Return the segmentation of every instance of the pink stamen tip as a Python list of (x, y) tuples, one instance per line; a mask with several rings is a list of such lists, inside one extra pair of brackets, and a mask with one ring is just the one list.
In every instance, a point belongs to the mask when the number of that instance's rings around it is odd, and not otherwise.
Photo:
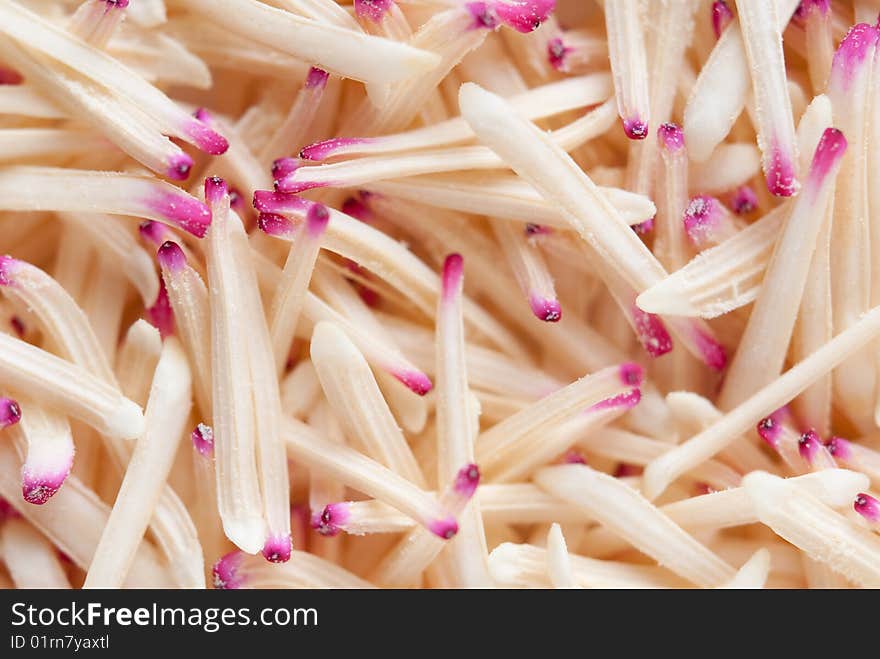
[(833, 58), (831, 77), (828, 85), (839, 84), (846, 90), (862, 67), (868, 62), (880, 34), (878, 28), (865, 23), (860, 23), (851, 27), (840, 44)]
[(555, 0), (505, 0), (494, 3), (494, 9), (501, 21), (521, 33), (528, 33), (538, 29), (555, 9)]
[(166, 174), (170, 179), (182, 181), (188, 178), (193, 164), (192, 158), (188, 154), (182, 153), (176, 155), (171, 158)]
[(376, 24), (381, 24), (392, 5), (392, 0), (355, 0), (354, 5), (356, 15), (360, 18), (368, 20)]
[(442, 277), (442, 296), (445, 301), (452, 301), (460, 292), (463, 280), (463, 259), (461, 255), (454, 253), (448, 255), (444, 261)]
[(493, 8), (486, 2), (471, 2), (464, 5), (474, 19), (469, 29), (485, 29), (494, 30), (498, 25), (498, 17)]
[(273, 563), (282, 563), (286, 562), (290, 559), (292, 550), (292, 543), (290, 534), (282, 536), (274, 536), (267, 538), (261, 553), (266, 560)]
[(720, 37), (733, 18), (733, 13), (725, 0), (714, 0), (712, 7), (712, 23), (713, 29), (716, 39)]
[(140, 234), (143, 239), (157, 246), (159, 246), (166, 241), (170, 234), (166, 226), (159, 222), (148, 220), (141, 223), (138, 228)]
[(5, 286), (15, 286), (15, 274), (20, 262), (12, 256), (6, 255), (2, 255), (0, 258), (0, 285)]
[(178, 193), (162, 191), (146, 200), (146, 204), (155, 212), (164, 217), (170, 222), (198, 238), (204, 237), (211, 222), (211, 212), (204, 203), (182, 192)]
[(632, 311), (632, 319), (638, 339), (650, 356), (658, 357), (672, 350), (673, 342), (663, 322), (659, 316), (645, 312), (633, 304)]
[(35, 505), (43, 505), (58, 492), (69, 474), (72, 466), (72, 454), (71, 457), (63, 467), (50, 473), (40, 474), (35, 473), (25, 465), (22, 469), (22, 495), (25, 502)]
[(0, 85), (21, 85), (24, 81), (23, 76), (18, 72), (12, 69), (7, 68), (3, 66), (0, 66)]
[(433, 520), (428, 526), (428, 530), (442, 539), (448, 540), (454, 537), (458, 531), (458, 525), (456, 519), (450, 516), (444, 519)]
[(674, 152), (684, 148), (685, 144), (685, 140), (683, 130), (677, 125), (673, 123), (664, 123), (658, 129), (658, 138), (667, 151)]
[(563, 455), (562, 462), (565, 464), (581, 464), (586, 465), (587, 461), (584, 455), (580, 452), (574, 449), (570, 449)]
[(829, 14), (831, 6), (830, 0), (802, 0), (795, 11), (794, 16), (798, 21), (803, 22), (815, 11), (819, 11), (823, 16), (827, 16)]
[(561, 37), (555, 37), (548, 42), (547, 47), (547, 53), (548, 61), (554, 69), (560, 72), (565, 72), (567, 68), (566, 57), (573, 50), (567, 47)]
[(798, 191), (800, 187), (796, 177), (794, 164), (789, 154), (785, 152), (779, 147), (774, 147), (772, 152), (771, 161), (766, 174), (766, 182), (768, 191), (774, 196), (783, 197), (790, 197), (795, 195)]
[(190, 121), (184, 128), (185, 133), (200, 150), (212, 155), (220, 155), (226, 152), (229, 146), (228, 142), (225, 138), (210, 127), (207, 122), (209, 116), (207, 112), (203, 110), (196, 111), (195, 121)]
[(304, 211), (313, 203), (296, 196), (273, 191), (261, 190), (255, 190), (253, 198), (253, 205), (256, 210), (261, 212), (276, 213), (282, 213), (288, 211)]
[(325, 181), (320, 182), (316, 181), (296, 181), (292, 180), (292, 175), (274, 181), (274, 186), (280, 193), (296, 194), (313, 189), (332, 186), (336, 183)]
[(162, 338), (166, 338), (174, 333), (174, 317), (164, 280), (159, 279), (159, 291), (155, 303), (150, 307), (146, 311), (147, 318), (152, 325), (158, 329)]
[(455, 478), (454, 488), (457, 493), (468, 499), (472, 497), (480, 481), (480, 471), (477, 465), (472, 463), (467, 465), (459, 470)]
[(774, 449), (778, 449), (779, 440), (779, 436), (781, 432), (781, 428), (780, 421), (774, 412), (774, 414), (764, 418), (758, 423), (756, 428), (759, 436), (769, 445)]
[(329, 75), (327, 71), (313, 66), (309, 71), (305, 81), (304, 86), (308, 89), (322, 88), (326, 85)]
[(230, 207), (239, 214), (244, 213), (247, 209), (244, 199), (240, 191), (236, 188), (230, 188), (229, 191)]
[(281, 215), (275, 213), (261, 212), (258, 219), (258, 227), (265, 233), (271, 236), (278, 237), (290, 237), (294, 232), (294, 224), (287, 218)]
[(640, 476), (643, 472), (643, 468), (639, 466), (626, 463), (620, 463), (613, 474), (617, 478)]
[(626, 393), (619, 394), (601, 401), (588, 408), (592, 411), (600, 411), (619, 408), (631, 409), (637, 405), (641, 399), (641, 392), (639, 388), (635, 388)]
[(638, 387), (644, 382), (644, 369), (638, 364), (634, 362), (623, 363), (619, 368), (619, 374), (621, 382), (627, 386)]
[(277, 181), (285, 177), (302, 165), (300, 158), (286, 157), (281, 157), (272, 162), (271, 172), (274, 181), (277, 185)]
[(353, 197), (348, 197), (343, 203), (341, 207), (342, 212), (365, 223), (370, 223), (373, 219), (372, 212), (360, 199)]
[(543, 225), (532, 223), (526, 223), (525, 228), (525, 233), (527, 237), (532, 237), (544, 235), (548, 235), (552, 234), (552, 228)]
[(738, 188), (733, 194), (731, 198), (731, 207), (734, 212), (739, 215), (744, 215), (753, 212), (758, 206), (758, 199), (756, 194), (752, 188), (746, 184)]
[(21, 410), (19, 405), (16, 400), (8, 397), (0, 397), (0, 428), (5, 428), (19, 422), (21, 418)]
[(321, 236), (324, 232), (330, 220), (330, 213), (325, 205), (318, 203), (314, 203), (309, 209), (306, 216), (306, 229), (311, 237), (316, 238)]
[(697, 496), (704, 495), (709, 495), (717, 491), (708, 484), (704, 482), (700, 482), (695, 484), (694, 491)]
[(371, 138), (334, 138), (314, 143), (305, 147), (299, 152), (299, 158), (312, 161), (320, 161), (328, 158), (335, 154), (336, 151), (352, 146), (369, 143), (373, 141)]
[(653, 217), (645, 221), (632, 226), (633, 231), (639, 235), (646, 235), (653, 231), (654, 225), (654, 219)]
[(350, 518), (350, 513), (347, 503), (335, 503), (326, 505), (321, 513), (313, 515), (311, 521), (311, 525), (319, 534), (330, 537), (337, 535)]
[(433, 385), (429, 378), (425, 374), (418, 371), (403, 371), (405, 372), (394, 373), (393, 376), (415, 393), (421, 396), (425, 395), (433, 389)]
[(813, 464), (819, 451), (823, 446), (819, 437), (815, 430), (811, 429), (801, 435), (798, 442), (798, 450), (801, 457), (809, 464)]
[(695, 246), (700, 247), (706, 243), (717, 228), (723, 217), (721, 204), (719, 200), (711, 196), (705, 195), (698, 195), (691, 199), (686, 209), (683, 220), (685, 232), (689, 239)]
[(647, 123), (637, 117), (635, 118), (627, 119), (623, 121), (624, 131), (628, 138), (635, 140), (641, 140), (647, 138), (649, 127)]
[(129, 4), (129, 0), (103, 0), (108, 4), (118, 9), (123, 9), (127, 8)]
[(205, 197), (209, 204), (214, 204), (218, 203), (222, 200), (223, 196), (228, 194), (228, 187), (225, 181), (221, 178), (217, 176), (210, 176), (205, 179), (204, 188)]
[(880, 502), (874, 497), (865, 493), (859, 493), (856, 498), (853, 505), (854, 510), (867, 520), (873, 524), (880, 523)]
[(176, 242), (170, 241), (166, 241), (160, 247), (157, 254), (157, 258), (161, 268), (175, 274), (179, 273), (186, 267), (187, 263), (186, 257), (182, 249)]
[(191, 434), (191, 438), (193, 446), (198, 453), (205, 457), (212, 457), (214, 450), (214, 437), (212, 427), (203, 423), (199, 423), (193, 430)]
[(848, 144), (846, 139), (841, 131), (835, 128), (827, 128), (821, 136), (811, 163), (810, 174), (811, 184), (817, 188), (829, 173), (845, 154)]
[(844, 462), (851, 459), (853, 454), (851, 444), (849, 441), (839, 437), (832, 437), (827, 444), (827, 448), (833, 457)]
[(244, 559), (244, 554), (236, 550), (225, 555), (216, 562), (212, 569), (212, 574), (213, 578), (212, 583), (214, 589), (240, 589), (244, 584), (244, 578), (237, 573)]
[(725, 348), (712, 337), (697, 329), (694, 333), (694, 338), (703, 360), (706, 365), (718, 372), (723, 371), (727, 364), (727, 356)]
[(10, 324), (12, 328), (16, 334), (19, 338), (23, 338), (25, 334), (26, 328), (24, 323), (19, 316), (13, 315), (10, 319)]
[(547, 322), (558, 322), (561, 318), (562, 313), (561, 306), (558, 300), (542, 297), (538, 295), (532, 295), (529, 299), (530, 308), (535, 316), (540, 320)]

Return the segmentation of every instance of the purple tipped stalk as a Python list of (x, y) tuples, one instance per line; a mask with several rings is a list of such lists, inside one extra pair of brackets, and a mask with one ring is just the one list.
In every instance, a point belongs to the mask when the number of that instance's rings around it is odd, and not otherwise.
[(627, 386), (638, 387), (644, 382), (644, 369), (638, 363), (632, 362), (623, 363), (619, 368), (619, 374), (621, 382)]
[(428, 530), (442, 539), (448, 540), (454, 537), (458, 531), (458, 524), (455, 518), (450, 516), (446, 518), (432, 521), (428, 526)]
[(356, 15), (360, 18), (368, 20), (377, 25), (382, 23), (386, 14), (390, 9), (392, 5), (392, 0), (355, 0), (354, 5)]
[(539, 236), (549, 235), (552, 234), (552, 228), (543, 225), (532, 223), (526, 223), (525, 228), (525, 233), (527, 237), (532, 238)]
[(529, 305), (534, 315), (540, 320), (547, 322), (557, 322), (561, 319), (562, 311), (561, 306), (558, 300), (544, 297), (537, 294), (533, 294), (529, 296)]
[(322, 69), (313, 66), (309, 71), (305, 81), (304, 86), (308, 89), (322, 88), (325, 87), (329, 76), (328, 72)]
[(0, 66), (0, 86), (5, 85), (9, 85), (13, 86), (22, 84), (24, 80), (23, 76), (15, 70), (8, 68), (4, 66)]
[(587, 463), (586, 457), (580, 451), (573, 449), (569, 449), (563, 456), (561, 460), (562, 464), (579, 464), (586, 465)]
[(347, 503), (342, 503), (327, 504), (320, 514), (313, 514), (311, 521), (311, 525), (319, 534), (330, 537), (337, 535), (350, 518), (350, 512)]
[(733, 14), (729, 6), (725, 0), (715, 0), (712, 5), (712, 22), (713, 30), (717, 40), (723, 32), (733, 19)]
[(170, 241), (166, 241), (160, 247), (157, 254), (157, 258), (161, 268), (174, 274), (178, 274), (186, 267), (187, 263), (186, 257), (182, 249), (176, 242)]
[(554, 69), (560, 72), (565, 72), (568, 66), (566, 60), (568, 55), (573, 49), (566, 46), (561, 37), (555, 37), (548, 42), (547, 47), (547, 57), (550, 64)]
[(210, 176), (205, 179), (204, 186), (205, 198), (209, 204), (217, 204), (228, 192), (228, 188), (226, 182), (221, 178), (217, 176)]
[(13, 257), (8, 255), (0, 256), (0, 285), (5, 286), (15, 286), (15, 272), (19, 265), (19, 261)]
[(717, 198), (707, 195), (697, 195), (691, 199), (685, 211), (683, 222), (686, 234), (691, 243), (700, 250), (709, 244), (720, 242), (718, 234), (725, 221), (726, 210)]
[(425, 395), (433, 389), (433, 385), (427, 375), (418, 371), (405, 371), (392, 373), (394, 377), (412, 391), (421, 396)]
[(658, 138), (661, 146), (669, 152), (675, 152), (685, 147), (685, 139), (683, 131), (679, 126), (673, 123), (664, 123), (658, 129)]
[(300, 151), (299, 156), (302, 160), (319, 161), (324, 160), (334, 155), (336, 151), (351, 146), (370, 143), (374, 140), (367, 138), (332, 138), (309, 145), (305, 147)]
[(171, 179), (181, 181), (187, 179), (193, 165), (193, 160), (187, 153), (182, 153), (174, 156), (170, 159), (166, 175)]
[(462, 497), (468, 500), (473, 497), (480, 480), (480, 473), (478, 465), (471, 463), (460, 469), (456, 476), (454, 486), (455, 492)]
[(803, 24), (812, 13), (817, 11), (824, 16), (828, 15), (831, 9), (831, 4), (830, 0), (801, 0), (793, 16), (797, 22)]
[(256, 210), (260, 212), (277, 213), (282, 213), (290, 211), (306, 211), (312, 202), (293, 195), (285, 194), (278, 192), (262, 190), (255, 190), (253, 198), (253, 205)]
[(139, 232), (141, 236), (145, 241), (149, 242), (158, 247), (173, 236), (167, 226), (159, 222), (148, 220), (143, 222), (139, 226)]
[(19, 405), (16, 400), (8, 397), (0, 397), (0, 429), (13, 425), (19, 422), (21, 418), (21, 410)]
[(214, 437), (212, 427), (200, 422), (193, 430), (191, 434), (191, 439), (195, 450), (201, 455), (209, 458), (213, 456), (214, 448)]
[(182, 191), (178, 192), (161, 191), (145, 200), (145, 204), (153, 211), (162, 216), (174, 225), (199, 238), (204, 237), (211, 222), (211, 213), (205, 204)]
[(229, 146), (228, 141), (221, 135), (214, 130), (209, 124), (211, 120), (210, 115), (205, 109), (198, 109), (195, 114), (195, 119), (187, 123), (183, 128), (184, 132), (200, 150), (212, 155), (220, 155), (226, 152)]
[(734, 213), (740, 215), (744, 215), (753, 212), (758, 206), (758, 199), (756, 194), (750, 186), (746, 185), (741, 185), (732, 195), (730, 201), (730, 205)]
[(8, 500), (0, 496), (0, 523), (7, 519), (17, 518), (21, 516), (16, 509), (12, 507)]
[(162, 338), (166, 338), (174, 333), (174, 315), (165, 285), (164, 280), (160, 278), (159, 283), (159, 291), (155, 303), (146, 310), (147, 319), (152, 325), (158, 329)]
[(290, 559), (292, 550), (292, 542), (290, 534), (282, 536), (273, 536), (267, 539), (264, 545), (261, 553), (266, 560), (273, 563), (282, 563), (286, 562)]
[(643, 311), (635, 305), (632, 305), (632, 319), (639, 341), (651, 357), (658, 357), (672, 350), (673, 342), (667, 330), (660, 317)]
[(693, 340), (699, 351), (704, 363), (712, 369), (718, 372), (723, 371), (727, 365), (728, 361), (727, 353), (724, 347), (713, 338), (698, 328), (693, 328)]
[(810, 429), (802, 434), (798, 441), (798, 451), (800, 455), (808, 464), (813, 465), (816, 461), (818, 455), (820, 451), (825, 449), (818, 434), (814, 429)]
[(851, 27), (840, 44), (833, 59), (832, 68), (832, 76), (837, 80), (846, 84), (852, 81), (861, 66), (865, 65), (880, 35), (877, 28), (865, 23), (860, 23)]
[(818, 190), (824, 180), (835, 167), (844, 155), (847, 149), (847, 141), (842, 132), (835, 128), (827, 128), (821, 136), (811, 163), (809, 176), (810, 190)]
[(556, 0), (500, 0), (494, 4), (495, 12), (503, 23), (521, 33), (528, 33), (538, 29), (555, 10)]
[(872, 525), (876, 525), (880, 524), (880, 502), (874, 497), (865, 493), (859, 493), (856, 498), (853, 504), (854, 510), (862, 516), (867, 521)]
[(244, 584), (244, 578), (238, 572), (242, 564), (244, 556), (243, 552), (235, 550), (225, 555), (216, 562), (212, 568), (213, 582), (213, 589), (240, 589)]
[(39, 474), (22, 467), (22, 495), (25, 502), (35, 505), (42, 505), (55, 495), (69, 475), (71, 465), (61, 469), (56, 472), (44, 474)]
[(827, 449), (834, 458), (845, 463), (853, 458), (853, 452), (850, 442), (840, 437), (832, 437), (827, 444)]
[(19, 338), (23, 338), (25, 336), (26, 328), (24, 323), (19, 316), (13, 315), (10, 319), (10, 324), (13, 330)]
[(639, 235), (646, 235), (653, 231), (654, 225), (654, 219), (653, 217), (645, 221), (637, 224), (631, 227), (634, 232)]
[(303, 164), (300, 159), (291, 157), (281, 157), (272, 162), (271, 172), (274, 184), (294, 171)]
[(323, 234), (330, 220), (330, 215), (325, 205), (316, 203), (309, 208), (306, 217), (306, 230), (311, 237), (318, 238)]
[(766, 179), (767, 189), (772, 195), (780, 197), (790, 197), (796, 194), (800, 188), (796, 175), (796, 168), (791, 156), (790, 152), (778, 146), (774, 146), (771, 153), (771, 160), (767, 170)]
[(294, 223), (290, 220), (282, 215), (274, 213), (261, 212), (258, 219), (258, 227), (265, 233), (271, 236), (278, 237), (289, 237), (294, 234), (295, 227)]
[(778, 409), (777, 411), (761, 420), (757, 425), (756, 429), (760, 437), (774, 450), (778, 450), (779, 446), (779, 441), (782, 430), (783, 417)]
[(371, 223), (373, 220), (372, 212), (367, 205), (363, 203), (360, 199), (353, 197), (347, 197), (344, 201), (341, 207), (341, 211), (346, 214), (365, 223)]
[(600, 411), (623, 408), (630, 409), (638, 405), (641, 399), (641, 391), (638, 387), (631, 390), (631, 391), (614, 396), (601, 401), (588, 408), (592, 411)]
[(649, 128), (648, 123), (644, 121), (639, 117), (632, 117), (623, 121), (623, 126), (625, 134), (631, 139), (636, 140), (641, 140), (647, 137)]
[(447, 256), (444, 262), (442, 276), (442, 297), (444, 301), (448, 302), (452, 301), (461, 294), (463, 278), (463, 258), (458, 253), (454, 253)]
[(498, 25), (498, 16), (492, 6), (486, 2), (471, 2), (464, 5), (474, 19), (469, 29), (485, 29), (494, 30)]

